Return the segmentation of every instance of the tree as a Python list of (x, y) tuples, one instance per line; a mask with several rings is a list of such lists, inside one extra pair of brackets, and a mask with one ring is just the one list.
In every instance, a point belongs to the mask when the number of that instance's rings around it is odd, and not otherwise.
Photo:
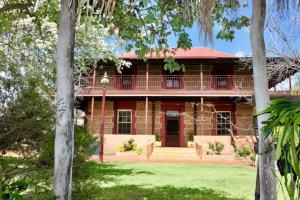
[(272, 135), (276, 144), (275, 151), (275, 160), (277, 160), (277, 163), (280, 173), (284, 178), (284, 185), (287, 190), (290, 199), (299, 199), (300, 195), (300, 160), (299, 156), (300, 152), (300, 145), (299, 141), (300, 135), (300, 106), (299, 102), (294, 102), (282, 99), (278, 99), (270, 102), (269, 107), (258, 114), (260, 115), (268, 113), (269, 115), (267, 121), (263, 121), (265, 125), (262, 130), (264, 139)]
[[(266, 61), (266, 57), (264, 37), (264, 27), (266, 11), (266, 0), (258, 1), (254, 0), (252, 3), (252, 10), (251, 33), (250, 31), (253, 65), (254, 85), (255, 99), (256, 111), (258, 112), (265, 109), (268, 105), (270, 98), (268, 88), (268, 83)], [(258, 122), (259, 142), (259, 171), (260, 199), (276, 199), (276, 184), (274, 174), (273, 149), (273, 145), (271, 142), (272, 138), (263, 138), (261, 130), (263, 127), (262, 121), (267, 120), (267, 115), (261, 115), (257, 117)]]
[[(178, 41), (177, 46), (186, 49), (191, 47), (191, 42), (184, 28), (192, 25), (194, 17), (194, 13), (186, 18), (183, 11), (187, 9), (185, 2), (177, 1), (168, 1), (156, 0), (152, 2), (147, 0), (138, 2), (132, 1), (126, 2), (112, 1), (93, 1), (90, 15), (100, 15), (100, 19), (104, 26), (110, 25), (119, 37), (132, 41), (128, 43), (127, 48), (128, 51), (134, 47), (139, 57), (143, 57), (148, 52), (151, 46), (158, 45), (157, 52), (163, 48), (166, 54), (167, 38), (171, 33), (169, 29), (178, 34)], [(61, 7), (59, 25), (57, 51), (57, 93), (56, 97), (57, 107), (56, 132), (55, 155), (54, 195), (56, 199), (71, 199), (71, 190), (73, 143), (73, 100), (74, 96), (73, 79), (73, 64), (76, 17), (76, 0), (62, 0)], [(232, 23), (221, 16), (227, 9), (216, 9), (215, 20), (223, 19), (224, 29), (222, 37), (231, 40), (233, 34), (232, 27), (240, 28), (249, 21), (245, 18), (239, 18)], [(221, 3), (220, 8), (231, 8), (235, 6), (227, 3)], [(90, 7), (90, 1), (86, 1), (85, 6)]]

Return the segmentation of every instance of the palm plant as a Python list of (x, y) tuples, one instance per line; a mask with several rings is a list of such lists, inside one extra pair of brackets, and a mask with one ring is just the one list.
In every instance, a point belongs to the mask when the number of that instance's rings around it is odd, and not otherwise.
[(276, 147), (275, 154), (275, 160), (277, 160), (277, 164), (280, 171), (281, 176), (283, 176), (286, 189), (287, 189), (290, 199), (300, 199), (300, 133), (300, 102), (294, 102), (283, 99), (278, 99), (271, 101), (270, 106), (266, 109), (257, 115), (269, 114), (268, 120), (264, 122), (265, 125), (262, 130), (263, 132), (263, 137), (266, 138), (272, 135)]

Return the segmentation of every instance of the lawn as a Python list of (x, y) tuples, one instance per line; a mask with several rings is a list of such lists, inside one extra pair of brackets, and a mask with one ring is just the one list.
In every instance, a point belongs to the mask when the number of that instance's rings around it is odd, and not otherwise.
[(256, 172), (255, 168), (243, 167), (207, 165), (193, 164), (177, 164), (155, 163), (109, 163), (105, 164), (95, 164), (92, 169), (92, 174), (100, 189), (95, 190), (94, 199), (105, 200), (103, 199), (112, 200), (122, 199), (127, 200), (163, 200), (199, 200), (203, 199), (207, 200), (230, 199), (253, 199)]
[[(103, 164), (99, 163), (89, 162), (80, 166), (84, 169), (84, 173), (75, 173), (77, 178), (73, 183), (73, 200), (83, 200), (87, 199), (100, 200), (223, 200), (246, 199), (253, 199), (255, 185), (256, 169), (251, 167), (226, 166), (202, 164), (187, 164), (147, 163), (107, 163)], [(42, 199), (47, 200), (53, 199), (52, 186), (53, 169), (49, 169), (37, 168), (27, 175), (33, 177), (31, 186), (24, 194), (24, 200), (30, 199)], [(18, 158), (4, 158), (7, 163), (6, 167), (12, 167), (19, 162), (24, 162)], [(284, 199), (280, 188), (278, 186), (279, 194), (278, 199)], [(34, 188), (41, 188), (35, 192)]]

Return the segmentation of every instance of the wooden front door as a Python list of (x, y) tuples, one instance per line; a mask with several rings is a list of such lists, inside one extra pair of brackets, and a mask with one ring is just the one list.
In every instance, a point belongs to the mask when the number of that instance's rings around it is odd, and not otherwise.
[(166, 146), (169, 147), (179, 147), (180, 145), (180, 118), (178, 117), (170, 117), (166, 116), (166, 139)]

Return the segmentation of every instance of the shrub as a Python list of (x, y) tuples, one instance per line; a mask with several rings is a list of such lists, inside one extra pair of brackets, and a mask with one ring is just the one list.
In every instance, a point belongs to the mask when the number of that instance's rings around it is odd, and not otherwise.
[(185, 134), (187, 141), (193, 141), (194, 135), (195, 135), (194, 131), (189, 131), (185, 133)]
[(212, 143), (212, 142), (207, 143), (209, 144), (209, 152), (208, 150), (207, 154), (211, 154), (220, 155), (224, 149), (225, 146), (224, 143), (216, 141), (217, 142)]
[(134, 151), (139, 155), (143, 153), (143, 148), (137, 146), (137, 145), (134, 140), (135, 139), (131, 139), (126, 142), (128, 143), (124, 143), (123, 146), (119, 146), (117, 149), (118, 152), (127, 152)]
[(16, 180), (18, 181), (14, 181), (8, 185), (4, 185), (4, 187), (2, 189), (2, 196), (3, 200), (9, 200), (13, 199), (17, 200), (21, 200), (23, 199), (23, 195), (21, 195), (21, 192), (25, 191), (29, 186), (29, 182), (25, 180)]
[(245, 158), (249, 156), (250, 156), (250, 155), (252, 152), (251, 148), (248, 146), (243, 146), (241, 147), (237, 149), (236, 149), (235, 153), (238, 158)]
[(161, 139), (161, 134), (159, 133), (155, 133), (155, 137), (156, 141), (161, 141), (162, 137)]
[(124, 150), (125, 152), (130, 151), (135, 151), (137, 147), (137, 143), (136, 145), (134, 139), (129, 139), (128, 142), (123, 144)]

